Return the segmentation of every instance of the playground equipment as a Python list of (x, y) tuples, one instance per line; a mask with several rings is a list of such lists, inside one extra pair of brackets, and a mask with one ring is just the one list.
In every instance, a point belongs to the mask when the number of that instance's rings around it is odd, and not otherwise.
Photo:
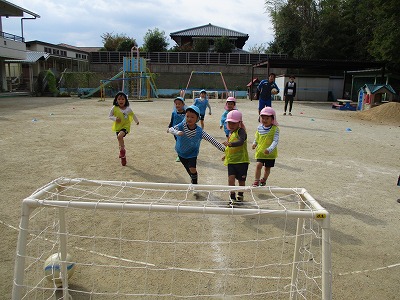
[[(135, 100), (148, 99), (152, 97), (158, 98), (158, 94), (155, 82), (153, 76), (153, 74), (147, 66), (144, 58), (139, 57), (139, 51), (137, 47), (133, 47), (131, 50), (131, 57), (123, 57), (123, 66), (121, 71), (110, 79), (100, 80), (100, 86), (94, 89), (84, 97), (88, 97), (100, 90), (100, 101), (105, 101), (105, 95), (106, 97), (105, 89), (112, 81), (122, 81), (122, 91), (129, 96), (129, 100)], [(136, 52), (136, 57), (133, 56), (134, 52)]]
[[(223, 76), (222, 72), (214, 72), (196, 71), (192, 71), (189, 77), (185, 90), (181, 91), (181, 96), (185, 94), (188, 89), (189, 85), (193, 75), (220, 75), (224, 88), (224, 92), (221, 93), (221, 98), (224, 98), (231, 96), (234, 96), (234, 92), (228, 90), (226, 83)], [(194, 98), (198, 95), (200, 91), (193, 90), (192, 92), (193, 94), (193, 98)], [(218, 98), (218, 92), (220, 91), (210, 91), (214, 94), (216, 94), (216, 98)], [(225, 97), (225, 93), (226, 93), (226, 97)]]

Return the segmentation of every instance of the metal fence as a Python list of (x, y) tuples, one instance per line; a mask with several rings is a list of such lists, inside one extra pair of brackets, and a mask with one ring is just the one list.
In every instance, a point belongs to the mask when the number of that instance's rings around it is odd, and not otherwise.
[(19, 36), (4, 32), (0, 31), (0, 36), (6, 39), (13, 40), (17, 42), (24, 42), (24, 38)]
[[(141, 52), (139, 55), (144, 58), (150, 60), (151, 63), (170, 64), (212, 64), (235, 65), (252, 65), (270, 58), (286, 58), (287, 54), (262, 54), (240, 53), (219, 53), (197, 52)], [(90, 63), (99, 63), (103, 64), (112, 63), (123, 63), (123, 57), (127, 57), (131, 56), (131, 52), (105, 51), (100, 52), (91, 52), (89, 56), (90, 58)]]

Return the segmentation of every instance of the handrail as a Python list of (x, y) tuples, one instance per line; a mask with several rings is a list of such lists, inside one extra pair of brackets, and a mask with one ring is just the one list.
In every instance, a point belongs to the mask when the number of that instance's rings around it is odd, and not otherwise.
[(6, 39), (13, 40), (19, 42), (24, 42), (24, 38), (20, 36), (15, 35), (1, 31), (0, 32), (0, 36)]

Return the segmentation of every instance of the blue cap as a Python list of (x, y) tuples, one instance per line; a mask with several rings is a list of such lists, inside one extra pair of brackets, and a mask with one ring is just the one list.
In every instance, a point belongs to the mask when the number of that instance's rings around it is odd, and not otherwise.
[(185, 102), (185, 101), (183, 97), (182, 97), (179, 96), (175, 98), (174, 101), (177, 100), (179, 100), (183, 102), (184, 104)]
[(200, 94), (204, 92), (205, 93), (207, 93), (205, 89), (201, 89), (203, 90), (200, 90)]
[(199, 121), (200, 113), (200, 111), (198, 107), (194, 105), (192, 105), (186, 108), (186, 112), (187, 111), (189, 110), (193, 112), (197, 115)]

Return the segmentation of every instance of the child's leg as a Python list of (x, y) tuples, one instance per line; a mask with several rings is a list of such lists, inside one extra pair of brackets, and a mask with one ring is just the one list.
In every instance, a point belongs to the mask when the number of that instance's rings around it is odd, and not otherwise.
[[(228, 185), (231, 186), (235, 186), (235, 175), (229, 175), (228, 178)], [(231, 191), (230, 194), (230, 199), (233, 201), (237, 200), (236, 199), (236, 193), (233, 191)]]
[[(239, 201), (243, 201), (244, 199), (243, 191), (239, 192), (238, 191), (238, 195), (237, 200)], [(239, 186), (245, 186), (246, 181), (244, 180), (238, 180)]]
[(271, 168), (272, 167), (266, 167), (265, 165), (264, 170), (264, 175), (263, 179), (265, 179), (265, 182), (267, 180), (270, 174)]
[(119, 146), (120, 148), (124, 148), (125, 147), (124, 145), (124, 141), (125, 133), (124, 131), (120, 131), (117, 136), (118, 142), (119, 142)]
[(205, 129), (204, 128), (204, 120), (203, 119), (201, 120), (200, 121), (201, 128)]
[(125, 157), (125, 153), (126, 153), (125, 151), (124, 138), (126, 134), (124, 131), (120, 131), (117, 136), (118, 142), (119, 144), (120, 154), (119, 156), (120, 158)]
[(259, 184), (261, 173), (261, 171), (263, 164), (262, 162), (257, 162), (256, 165), (255, 176), (255, 180), (253, 184), (253, 186), (258, 186)]
[(190, 173), (189, 174), (191, 178), (191, 183), (194, 184), (198, 184), (198, 176), (196, 167), (190, 167), (189, 170)]

